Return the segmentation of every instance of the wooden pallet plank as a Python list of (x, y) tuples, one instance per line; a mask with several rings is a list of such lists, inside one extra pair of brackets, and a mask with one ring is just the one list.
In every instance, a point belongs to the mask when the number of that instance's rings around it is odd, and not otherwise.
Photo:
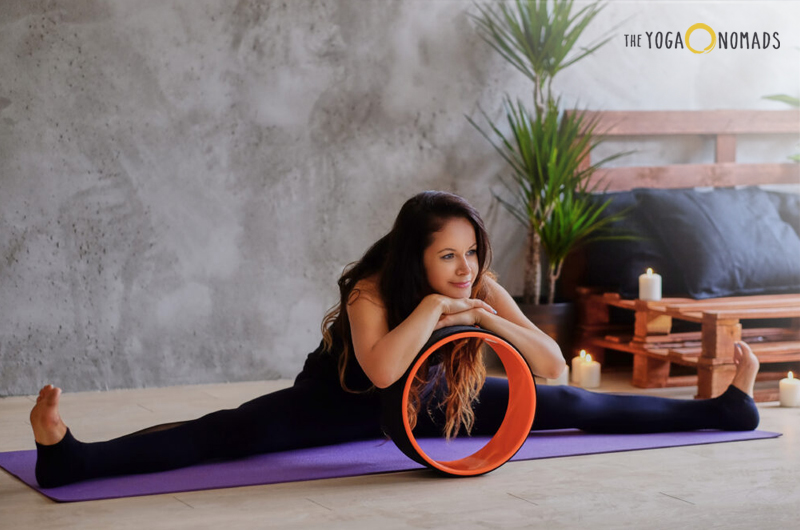
[(697, 323), (702, 323), (703, 319), (703, 312), (699, 311), (683, 311), (669, 310), (664, 307), (660, 309), (653, 308), (652, 311), (656, 313), (660, 313), (671, 317), (672, 318), (677, 318), (681, 320)]
[(652, 347), (644, 348), (636, 343), (632, 342), (628, 343), (617, 343), (598, 338), (590, 340), (593, 346), (606, 348), (614, 350), (637, 354), (642, 354), (658, 358), (665, 358), (668, 353), (668, 349), (664, 349)]
[(666, 309), (679, 311), (707, 309), (711, 310), (718, 309), (754, 308), (765, 307), (778, 307), (795, 306), (800, 305), (800, 295), (763, 295), (748, 297), (734, 297), (692, 301), (666, 304)]
[(746, 309), (716, 310), (709, 310), (702, 312), (706, 315), (711, 315), (720, 320), (747, 319), (785, 318), (793, 318), (800, 317), (800, 306), (793, 306), (789, 307), (762, 308)]
[[(774, 354), (785, 353), (789, 354), (797, 352), (800, 352), (800, 341), (776, 341), (772, 342), (755, 342), (748, 344), (756, 355), (762, 354)], [(683, 345), (669, 349), (669, 353), (674, 353), (680, 355), (700, 355), (703, 347), (684, 343)]]
[(607, 136), (641, 136), (645, 135), (666, 136), (679, 135), (793, 134), (797, 132), (800, 121), (800, 111), (795, 109), (761, 110), (721, 109), (723, 110), (686, 110), (584, 111), (585, 119), (597, 120), (596, 134)]
[[(800, 339), (800, 331), (789, 330), (784, 328), (749, 328), (741, 330), (743, 339), (754, 340), (760, 339), (766, 341), (776, 341), (784, 339), (788, 340), (796, 338)], [(644, 342), (649, 343), (661, 343), (698, 342), (702, 341), (701, 332), (690, 332), (672, 333), (668, 335), (660, 335), (648, 336), (644, 338)], [(628, 340), (633, 340), (633, 335), (622, 335), (619, 337), (628, 337)], [(608, 339), (612, 336), (605, 336)]]
[(757, 354), (764, 353), (776, 354), (783, 352), (789, 353), (800, 352), (800, 341), (784, 341), (782, 342), (767, 342), (750, 344), (752, 351)]
[(606, 191), (628, 190), (639, 187), (659, 188), (663, 189), (692, 187), (700, 185), (718, 187), (729, 187), (741, 185), (786, 184), (796, 184), (800, 177), (800, 165), (793, 163), (720, 163), (718, 164), (682, 164), (662, 166), (654, 166), (598, 168), (589, 181), (589, 185), (601, 184)]

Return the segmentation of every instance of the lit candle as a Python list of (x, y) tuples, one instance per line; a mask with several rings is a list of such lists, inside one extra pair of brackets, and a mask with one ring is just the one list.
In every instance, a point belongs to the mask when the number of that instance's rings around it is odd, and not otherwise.
[(553, 386), (558, 385), (567, 385), (568, 383), (570, 370), (568, 365), (564, 365), (564, 369), (560, 375), (555, 379), (547, 379), (546, 381), (547, 385)]
[(592, 360), (591, 355), (587, 355), (585, 361), (580, 366), (580, 385), (584, 388), (596, 388), (600, 386), (600, 363)]
[(782, 407), (800, 407), (800, 380), (793, 378), (793, 372), (790, 371), (787, 378), (782, 379), (779, 383), (780, 395), (780, 403)]
[(585, 350), (581, 350), (580, 355), (573, 358), (571, 362), (572, 370), (572, 381), (576, 384), (580, 384), (580, 367), (585, 361), (586, 355), (587, 355)]
[(661, 300), (662, 296), (662, 279), (660, 275), (653, 272), (652, 268), (648, 268), (646, 274), (639, 275), (639, 300), (656, 301)]

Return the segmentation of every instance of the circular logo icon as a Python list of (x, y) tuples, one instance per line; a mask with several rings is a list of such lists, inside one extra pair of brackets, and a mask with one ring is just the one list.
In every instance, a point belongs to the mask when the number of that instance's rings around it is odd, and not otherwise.
[[(687, 30), (685, 36), (685, 42), (688, 49), (694, 53), (697, 54), (709, 53), (716, 46), (716, 35), (713, 29), (704, 23), (696, 23)], [(692, 48), (690, 41), (690, 36), (696, 29), (702, 29), (708, 32), (711, 38), (710, 44), (705, 49), (701, 51)]]

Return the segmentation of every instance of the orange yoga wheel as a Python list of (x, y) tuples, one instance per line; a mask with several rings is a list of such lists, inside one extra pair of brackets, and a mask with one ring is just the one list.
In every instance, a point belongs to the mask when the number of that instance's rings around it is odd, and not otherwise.
[[(536, 406), (536, 392), (534, 378), (525, 360), (514, 346), (494, 333), (480, 328), (467, 326), (454, 326), (437, 330), (422, 349), (404, 376), (392, 385), (382, 391), (382, 421), (384, 429), (401, 451), (416, 462), (450, 476), (473, 476), (487, 473), (501, 466), (515, 455), (528, 437), (533, 423)], [(407, 407), (411, 384), (422, 364), (446, 344), (468, 338), (480, 338), (491, 347), (502, 362), (508, 378), (509, 392), (508, 406), (502, 423), (488, 443), (473, 454), (456, 460), (438, 461), (432, 458), (421, 449), (409, 425)]]

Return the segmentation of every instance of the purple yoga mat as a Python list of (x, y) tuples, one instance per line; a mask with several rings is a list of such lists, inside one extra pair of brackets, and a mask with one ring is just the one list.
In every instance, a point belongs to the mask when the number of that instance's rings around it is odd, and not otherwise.
[[(61, 502), (71, 502), (287, 482), (410, 470), (423, 468), (399, 451), (390, 440), (371, 440), (261, 455), (239, 460), (198, 465), (174, 471), (98, 479), (56, 488), (39, 488), (34, 477), (35, 451), (0, 452), (0, 466), (49, 498)], [(779, 437), (780, 433), (761, 431), (730, 432), (722, 431), (701, 431), (628, 435), (588, 434), (578, 430), (534, 432), (512, 460), (524, 460), (703, 444), (772, 438)], [(418, 441), (426, 453), (436, 460), (455, 458), (471, 454), (487, 443), (487, 437), (462, 437), (448, 444), (442, 439), (427, 439)]]

